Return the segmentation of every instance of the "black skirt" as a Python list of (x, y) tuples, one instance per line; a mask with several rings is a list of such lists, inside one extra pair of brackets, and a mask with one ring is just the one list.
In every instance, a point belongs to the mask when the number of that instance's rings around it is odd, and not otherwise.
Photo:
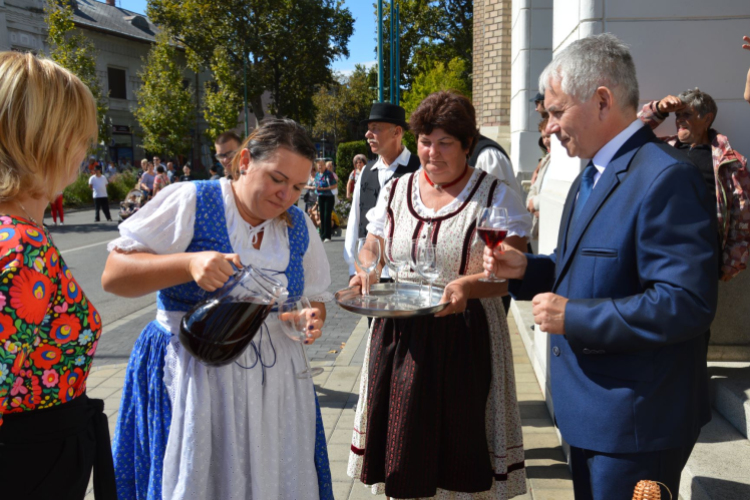
[(3, 423), (0, 427), (0, 498), (15, 498), (27, 500), (82, 500), (85, 496), (93, 466), (94, 472), (94, 492), (97, 500), (117, 500), (113, 461), (111, 451), (107, 418), (103, 411), (103, 401), (91, 399), (83, 395), (70, 402), (44, 409), (4, 415)]
[(385, 483), (385, 495), (396, 498), (434, 497), (438, 488), (454, 491), (475, 493), (492, 489), (493, 474), (486, 437), (485, 411), (491, 380), (491, 356), (488, 323), (480, 300), (470, 300), (465, 313), (442, 318), (424, 316), (408, 319), (378, 319), (374, 324), (370, 348), (367, 428), (361, 480), (366, 484)]

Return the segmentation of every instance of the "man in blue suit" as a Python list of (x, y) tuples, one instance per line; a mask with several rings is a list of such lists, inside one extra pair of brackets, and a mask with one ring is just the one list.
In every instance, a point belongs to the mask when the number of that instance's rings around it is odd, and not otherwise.
[(509, 289), (517, 300), (533, 300), (534, 321), (550, 335), (549, 372), (556, 421), (564, 438), (571, 446), (571, 461), (576, 499), (630, 500), (638, 480), (647, 479), (663, 482), (677, 498), (681, 473), (703, 425), (711, 419), (707, 387), (705, 334), (714, 316), (717, 298), (717, 258), (715, 208), (699, 171), (680, 152), (661, 142), (636, 118), (639, 96), (634, 64), (627, 47), (613, 35), (605, 34), (576, 41), (557, 55), (539, 78), (549, 117), (547, 133), (555, 134), (569, 155), (592, 160), (572, 185), (564, 209), (556, 251), (551, 255), (530, 256), (504, 246), (504, 253), (485, 251), (485, 270), (511, 279)]

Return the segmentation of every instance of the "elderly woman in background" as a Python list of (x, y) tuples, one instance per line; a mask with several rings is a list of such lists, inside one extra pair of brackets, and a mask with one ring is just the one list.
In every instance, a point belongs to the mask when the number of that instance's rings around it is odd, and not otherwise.
[(136, 342), (129, 361), (113, 447), (120, 500), (140, 499), (332, 499), (331, 482), (323, 429), (312, 380), (294, 376), (305, 363), (299, 343), (286, 336), (276, 315), (268, 316), (259, 334), (234, 364), (209, 368), (191, 356), (179, 341), (180, 322), (185, 313), (209, 293), (224, 285), (233, 273), (232, 265), (250, 264), (266, 273), (270, 273), (288, 289), (290, 297), (307, 296), (314, 306), (306, 311), (307, 344), (320, 337), (330, 281), (329, 265), (324, 249), (309, 218), (295, 205), (307, 180), (315, 150), (304, 129), (292, 120), (266, 120), (248, 137), (232, 161), (233, 180), (182, 182), (168, 186), (153, 200), (120, 226), (121, 237), (109, 244), (110, 253), (101, 282), (106, 291), (130, 298), (158, 291), (156, 320), (147, 325)]
[(86, 381), (102, 328), (100, 315), (80, 288), (42, 224), (46, 205), (74, 180), (87, 150), (97, 139), (96, 103), (89, 89), (75, 76), (50, 60), (41, 59), (27, 53), (1, 52), (0, 58), (0, 229), (0, 384), (0, 497), (19, 499), (84, 499), (93, 465), (96, 499), (115, 500), (116, 494), (107, 420), (101, 401), (86, 397)]
[(353, 169), (349, 176), (347, 184), (347, 199), (351, 201), (356, 184), (357, 177), (360, 175), (362, 168), (366, 165), (367, 161), (366, 156), (362, 154), (357, 154), (353, 160)]
[[(427, 97), (411, 115), (410, 126), (417, 137), (418, 153), (422, 169), (394, 181), (381, 191), (376, 207), (368, 213), (368, 240), (387, 246), (397, 260), (408, 259), (414, 238), (435, 241), (441, 273), (436, 283), (445, 287), (443, 299), (451, 304), (437, 315), (398, 319), (379, 318), (374, 321), (362, 379), (348, 474), (393, 498), (456, 498), (507, 499), (525, 492), (526, 484), (520, 418), (516, 398), (511, 347), (506, 319), (500, 296), (507, 294), (507, 283), (481, 283), (483, 243), (475, 236), (476, 219), (483, 207), (506, 206), (510, 218), (507, 244), (524, 251), (531, 221), (518, 194), (492, 175), (470, 168), (466, 162), (478, 138), (474, 108), (466, 97), (450, 92), (438, 92)], [(360, 270), (349, 284), (357, 287), (366, 282), (364, 273)], [(405, 277), (415, 282), (419, 277), (409, 269)]]

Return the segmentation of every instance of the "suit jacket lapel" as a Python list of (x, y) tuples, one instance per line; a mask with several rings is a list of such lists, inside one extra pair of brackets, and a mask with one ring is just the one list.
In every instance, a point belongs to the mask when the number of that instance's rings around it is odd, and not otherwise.
[[(556, 286), (569, 265), (571, 258), (575, 253), (581, 239), (594, 217), (599, 211), (606, 200), (617, 187), (628, 169), (633, 158), (639, 149), (645, 144), (656, 139), (649, 127), (643, 127), (634, 134), (618, 151), (605, 169), (592, 192), (577, 221), (571, 226), (570, 216), (572, 215), (573, 200), (575, 200), (580, 182), (581, 175), (576, 179), (569, 194), (564, 215), (566, 228), (560, 242), (565, 249), (562, 255), (562, 260), (558, 260)], [(569, 230), (573, 231), (566, 241), (567, 234)], [(573, 191), (573, 186), (577, 188)]]

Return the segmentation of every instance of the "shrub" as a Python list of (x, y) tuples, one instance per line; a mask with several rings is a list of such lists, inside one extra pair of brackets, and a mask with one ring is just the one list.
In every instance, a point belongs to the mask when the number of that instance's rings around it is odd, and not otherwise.
[(336, 157), (336, 171), (339, 181), (338, 189), (340, 198), (345, 198), (347, 185), (349, 176), (353, 168), (353, 158), (358, 154), (368, 155), (369, 149), (365, 140), (348, 142), (339, 144)]
[(124, 200), (128, 192), (136, 186), (138, 178), (134, 171), (130, 170), (126, 170), (125, 172), (114, 175), (109, 179), (109, 183), (107, 187), (108, 197), (110, 202), (116, 202)]
[(64, 190), (63, 195), (63, 203), (65, 207), (74, 207), (91, 204), (93, 203), (93, 195), (91, 187), (87, 184), (91, 174), (85, 173), (79, 175), (77, 179)]

